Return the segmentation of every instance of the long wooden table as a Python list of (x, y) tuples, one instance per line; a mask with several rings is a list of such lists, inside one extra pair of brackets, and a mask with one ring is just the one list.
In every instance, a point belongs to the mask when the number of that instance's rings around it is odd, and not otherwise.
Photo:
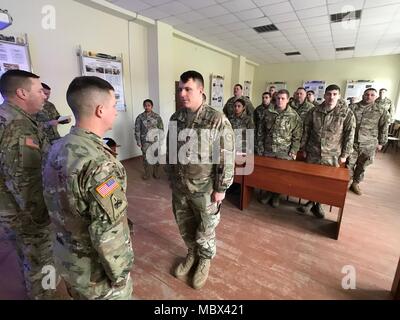
[(301, 161), (291, 161), (259, 156), (254, 156), (254, 169), (251, 174), (242, 176), (235, 177), (235, 182), (241, 183), (241, 192), (240, 209), (243, 210), (247, 208), (251, 199), (253, 189), (257, 188), (309, 200), (340, 208), (336, 225), (336, 230), (335, 239), (337, 240), (339, 236), (341, 223), (345, 204), (349, 179), (350, 179), (348, 169), (306, 163)]
[(400, 258), (399, 260), (392, 287), (392, 294), (395, 300), (400, 300)]

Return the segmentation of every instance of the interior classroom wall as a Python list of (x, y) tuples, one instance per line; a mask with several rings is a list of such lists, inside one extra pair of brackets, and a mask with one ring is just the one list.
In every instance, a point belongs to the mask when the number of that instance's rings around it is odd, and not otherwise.
[[(106, 134), (112, 137), (121, 145), (119, 159), (125, 159), (139, 155), (140, 151), (134, 144), (133, 120), (142, 108), (141, 102), (148, 97), (147, 38), (145, 27), (125, 20), (89, 7), (74, 1), (56, 0), (1, 0), (1, 8), (8, 10), (14, 19), (12, 26), (0, 32), (7, 35), (18, 35), (27, 33), (30, 49), (33, 71), (41, 76), (41, 80), (49, 84), (52, 88), (52, 96), (50, 100), (55, 104), (60, 114), (65, 115), (72, 114), (66, 102), (65, 94), (69, 84), (75, 76), (80, 76), (80, 69), (76, 53), (79, 45), (85, 50), (99, 52), (117, 56), (123, 55), (124, 73), (124, 88), (127, 107), (127, 112), (119, 112), (113, 131)], [(56, 28), (52, 30), (45, 30), (42, 26), (42, 8), (47, 5), (54, 6), (56, 14)], [(64, 125), (58, 127), (61, 135), (68, 133), (71, 125)]]
[(174, 65), (174, 75), (175, 81), (179, 81), (181, 74), (188, 70), (194, 70), (199, 72), (203, 75), (205, 83), (205, 91), (207, 98), (207, 102), (210, 103), (210, 98), (211, 76), (213, 74), (221, 76), (224, 76), (224, 101), (226, 102), (233, 94), (232, 72), (233, 66), (234, 58), (215, 51), (177, 36), (174, 36), (173, 41), (174, 55), (173, 59)]
[[(254, 95), (253, 100), (257, 99), (261, 100), (261, 95), (266, 89), (266, 82), (283, 81), (287, 82), (288, 89), (291, 94), (307, 80), (325, 80), (328, 84), (337, 84), (343, 89), (342, 93), (344, 96), (347, 80), (374, 80), (375, 82), (388, 89), (388, 97), (397, 105), (399, 101), (400, 79), (400, 55), (391, 55), (389, 56), (380, 56), (363, 58), (343, 59), (338, 60), (300, 63), (262, 65), (256, 69)], [(400, 107), (397, 110), (399, 116)]]
[(245, 68), (245, 81), (251, 81), (252, 85), (251, 87), (250, 98), (252, 102), (255, 107), (259, 105), (261, 102), (261, 100), (256, 96), (254, 96), (254, 92), (255, 82), (254, 84), (255, 77), (255, 73), (256, 69), (254, 65), (250, 65), (249, 63), (246, 63)]

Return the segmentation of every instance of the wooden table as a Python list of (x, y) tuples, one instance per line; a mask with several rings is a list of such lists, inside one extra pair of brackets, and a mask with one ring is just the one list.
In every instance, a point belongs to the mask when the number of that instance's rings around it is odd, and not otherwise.
[(335, 239), (338, 240), (340, 229), (347, 191), (349, 179), (350, 179), (348, 169), (306, 163), (299, 161), (291, 161), (259, 156), (254, 156), (254, 171), (249, 175), (242, 176), (242, 182), (240, 207), (241, 211), (247, 208), (251, 199), (252, 192), (254, 188), (261, 189), (309, 200), (340, 208), (336, 225), (336, 230)]
[(392, 294), (395, 300), (400, 300), (400, 258), (399, 261), (396, 272), (395, 277), (393, 283), (392, 290)]

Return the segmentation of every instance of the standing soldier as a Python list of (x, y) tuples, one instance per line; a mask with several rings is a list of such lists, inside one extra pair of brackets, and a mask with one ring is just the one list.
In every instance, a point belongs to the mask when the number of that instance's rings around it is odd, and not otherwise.
[(298, 113), (303, 122), (305, 122), (304, 121), (309, 110), (310, 110), (315, 107), (314, 106), (314, 105), (306, 100), (306, 90), (301, 87), (296, 90), (296, 91), (294, 95), (294, 98), (292, 102), (290, 102), (290, 106)]
[[(227, 190), (233, 182), (235, 157), (234, 156), (234, 134), (228, 119), (221, 113), (203, 103), (202, 96), (204, 89), (204, 81), (202, 75), (195, 71), (188, 71), (180, 76), (179, 93), (183, 107), (171, 116), (170, 121), (167, 148), (167, 171), (172, 189), (172, 202), (174, 214), (181, 235), (188, 249), (188, 253), (184, 262), (178, 265), (175, 271), (175, 276), (179, 278), (184, 277), (188, 274), (192, 267), (196, 268), (193, 280), (193, 288), (198, 289), (203, 287), (208, 277), (211, 261), (216, 256), (216, 239), (215, 230), (220, 220), (220, 209)], [(187, 149), (186, 141), (182, 135), (186, 130), (186, 135), (197, 135), (198, 140), (194, 139), (194, 148)], [(219, 159), (214, 159), (217, 154)], [(188, 158), (194, 160), (188, 162)], [(181, 151), (186, 149), (186, 153)]]
[[(148, 99), (143, 102), (143, 106), (145, 111), (136, 118), (135, 125), (135, 136), (137, 143), (138, 147), (142, 149), (143, 157), (144, 175), (141, 177), (145, 180), (149, 180), (152, 174), (154, 178), (158, 179), (160, 178), (159, 161), (154, 165), (150, 165), (147, 158), (147, 149), (155, 143), (161, 144), (163, 138), (162, 135), (164, 129), (162, 119), (157, 113), (153, 112), (153, 100)], [(156, 140), (151, 139), (148, 135), (149, 131), (156, 129), (160, 130), (156, 136)], [(155, 157), (158, 157), (158, 148), (155, 153)]]
[(389, 98), (386, 97), (387, 91), (387, 89), (383, 88), (379, 90), (379, 96), (376, 100), (375, 103), (379, 105), (378, 106), (385, 110), (388, 114), (389, 124), (393, 122), (394, 121), (395, 111), (394, 106), (392, 102)]
[(223, 109), (224, 114), (228, 117), (228, 118), (234, 114), (234, 104), (236, 100), (241, 99), (245, 101), (246, 103), (246, 113), (251, 116), (252, 116), (254, 111), (254, 107), (252, 103), (248, 97), (244, 96), (243, 95), (243, 88), (241, 84), (236, 84), (234, 87), (234, 96), (229, 99), (226, 103)]
[[(300, 116), (288, 104), (290, 94), (287, 90), (283, 89), (278, 91), (276, 98), (276, 105), (270, 105), (264, 112), (260, 126), (260, 130), (257, 132), (258, 136), (257, 154), (280, 159), (295, 160), (298, 151), (300, 147), (300, 143), (302, 135), (302, 122)], [(269, 193), (261, 197), (261, 202), (265, 204), (272, 198), (272, 207), (276, 208), (279, 206), (280, 194), (276, 193)]]
[(264, 116), (264, 110), (268, 109), (271, 103), (271, 94), (268, 92), (264, 92), (262, 95), (262, 104), (257, 107), (254, 112), (254, 124), (257, 132), (263, 116)]
[(388, 114), (386, 110), (375, 103), (377, 92), (374, 88), (369, 88), (364, 92), (362, 101), (355, 104), (352, 107), (356, 120), (356, 126), (354, 142), (354, 149), (349, 159), (348, 165), (353, 182), (350, 187), (351, 190), (358, 195), (362, 194), (359, 185), (359, 183), (363, 180), (365, 171), (367, 166), (373, 163), (376, 150), (380, 151), (387, 142), (388, 140), (388, 127), (389, 123)]
[[(49, 101), (51, 93), (51, 88), (46, 84), (42, 82), (43, 89), (45, 96), (45, 103), (42, 110), (37, 113), (36, 118), (37, 121), (42, 128), (51, 144), (56, 140), (60, 138), (59, 131), (58, 133), (57, 126), (60, 124), (58, 120), (61, 117), (53, 103)], [(64, 123), (69, 123), (71, 120), (68, 121)]]
[[(353, 145), (355, 128), (355, 118), (353, 113), (344, 103), (339, 103), (340, 95), (340, 88), (336, 85), (329, 85), (326, 89), (324, 97), (325, 101), (319, 106), (312, 109), (307, 115), (304, 125), (304, 130), (301, 145), (301, 150), (308, 163), (312, 163), (338, 167), (346, 162), (347, 158), (350, 156), (353, 149)], [(310, 202), (298, 209), (301, 212), (308, 212), (311, 210), (316, 217), (323, 218), (325, 214), (323, 209), (320, 203)]]
[(307, 102), (308, 102), (314, 105), (314, 106), (318, 106), (320, 104), (317, 101), (316, 97), (315, 99), (315, 92), (313, 90), (309, 90), (309, 92), (308, 90), (306, 94)]
[(14, 238), (19, 260), (20, 269), (24, 277), (26, 289), (29, 299), (44, 299), (51, 298), (54, 291), (46, 291), (42, 286), (42, 267), (53, 265), (49, 224), (50, 220), (43, 197), (41, 166), (43, 156), (46, 150), (48, 142), (34, 119), (36, 113), (41, 110), (45, 99), (42, 86), (38, 76), (29, 72), (18, 70), (10, 70), (3, 74), (0, 81), (0, 92), (6, 101), (0, 106), (0, 224), (5, 230), (7, 235)]
[(114, 157), (111, 149), (103, 143), (102, 136), (111, 129), (117, 114), (114, 89), (107, 81), (96, 77), (80, 77), (73, 80), (67, 91), (67, 100), (77, 120), (76, 126), (71, 129), (70, 133), (53, 144), (44, 167), (44, 194), (54, 230), (53, 245), (57, 271), (65, 281), (67, 289), (73, 299), (107, 300), (130, 299), (132, 292), (132, 281), (130, 275), (133, 262), (133, 254), (127, 218), (126, 173), (121, 163)]
[[(253, 153), (254, 143), (247, 143), (248, 138), (247, 135), (247, 129), (254, 129), (254, 125), (252, 117), (246, 114), (245, 100), (239, 99), (235, 103), (234, 107), (235, 113), (229, 119), (233, 129), (235, 130), (236, 137), (235, 142), (236, 140), (236, 151), (239, 151), (243, 153)], [(254, 137), (254, 133), (252, 136)]]

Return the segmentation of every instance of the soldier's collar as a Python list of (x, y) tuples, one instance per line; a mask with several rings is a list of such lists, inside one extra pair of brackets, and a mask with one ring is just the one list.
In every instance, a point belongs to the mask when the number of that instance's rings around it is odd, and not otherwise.
[(32, 121), (36, 123), (35, 118), (34, 120), (33, 115), (29, 114), (20, 107), (7, 101), (7, 102), (2, 103), (7, 105), (18, 112), (22, 114), (28, 118)]
[(71, 134), (76, 135), (82, 137), (84, 137), (93, 141), (100, 144), (101, 146), (105, 146), (105, 145), (102, 138), (96, 134), (86, 129), (81, 128), (74, 126), (73, 126), (70, 131)]

